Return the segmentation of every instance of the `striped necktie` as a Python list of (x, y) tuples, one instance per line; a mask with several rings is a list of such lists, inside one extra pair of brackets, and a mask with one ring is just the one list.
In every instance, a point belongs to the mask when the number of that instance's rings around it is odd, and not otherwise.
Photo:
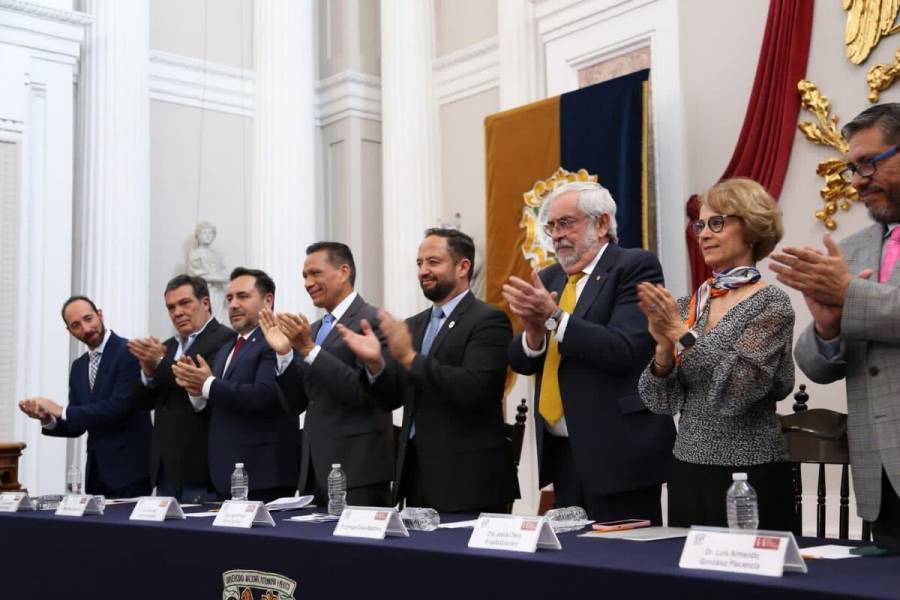
[(89, 351), (89, 384), (91, 391), (93, 390), (98, 371), (102, 353), (98, 351)]

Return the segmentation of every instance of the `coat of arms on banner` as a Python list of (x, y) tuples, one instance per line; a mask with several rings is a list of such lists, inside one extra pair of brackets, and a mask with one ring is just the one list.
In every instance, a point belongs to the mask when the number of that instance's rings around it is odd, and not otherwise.
[(537, 181), (531, 189), (523, 194), (524, 205), (519, 226), (525, 230), (525, 239), (522, 246), (522, 252), (524, 257), (533, 269), (541, 269), (553, 264), (555, 254), (552, 241), (544, 232), (541, 227), (543, 206), (546, 198), (558, 187), (567, 183), (580, 182), (598, 182), (598, 176), (589, 174), (584, 168), (576, 172), (570, 172), (560, 167), (556, 172), (546, 179)]
[(231, 570), (223, 573), (223, 591), (222, 600), (294, 600), (294, 592), (298, 584), (291, 579), (278, 574), (253, 570)]

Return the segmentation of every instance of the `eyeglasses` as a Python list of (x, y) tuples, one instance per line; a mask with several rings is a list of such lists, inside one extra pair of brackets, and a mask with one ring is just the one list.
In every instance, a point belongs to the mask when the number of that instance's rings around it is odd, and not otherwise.
[(691, 227), (692, 233), (698, 238), (707, 226), (713, 233), (718, 233), (722, 231), (724, 227), (726, 218), (730, 217), (734, 218), (736, 215), (713, 215), (706, 221), (699, 219), (691, 223)]
[(900, 145), (896, 145), (869, 159), (861, 161), (857, 164), (852, 163), (848, 163), (846, 168), (840, 172), (840, 177), (846, 182), (850, 183), (854, 173), (864, 177), (871, 177), (876, 172), (878, 163), (883, 161), (897, 153), (900, 149)]
[(567, 233), (573, 229), (577, 223), (587, 218), (587, 215), (579, 217), (563, 217), (556, 221), (549, 221), (543, 226), (543, 230), (548, 236), (552, 236), (555, 230), (562, 234)]

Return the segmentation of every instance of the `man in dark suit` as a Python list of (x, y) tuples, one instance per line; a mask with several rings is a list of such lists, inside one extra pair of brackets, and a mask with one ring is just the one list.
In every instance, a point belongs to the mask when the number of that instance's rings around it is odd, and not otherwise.
[(319, 242), (308, 247), (302, 274), (305, 286), (315, 306), (327, 310), (325, 317), (311, 325), (304, 315), (280, 314), (276, 317), (264, 309), (260, 323), (269, 343), (277, 353), (278, 369), (277, 382), (293, 415), (305, 412), (301, 462), (300, 489), (305, 493), (315, 494), (315, 503), (322, 505), (327, 502), (327, 477), (333, 463), (340, 463), (347, 478), (347, 501), (349, 505), (386, 506), (391, 502), (390, 486), (393, 475), (393, 434), (391, 413), (372, 404), (365, 394), (363, 366), (346, 346), (334, 325), (338, 324), (359, 333), (362, 318), (373, 322), (378, 311), (354, 291), (355, 263), (349, 247), (339, 242)]
[(474, 244), (469, 236), (451, 229), (430, 229), (418, 250), (419, 282), (424, 294), (435, 306), (405, 321), (398, 321), (385, 311), (380, 312), (380, 324), (393, 359), (385, 360), (377, 337), (367, 322), (361, 322), (363, 335), (339, 328), (347, 344), (367, 366), (373, 398), (387, 408), (405, 407), (398, 459), (396, 500), (405, 500), (407, 506), (426, 506), (449, 512), (506, 512), (519, 491), (510, 443), (504, 435), (502, 407), (506, 367), (505, 349), (512, 335), (509, 320), (504, 313), (474, 297), (469, 288), (474, 265)]
[(48, 398), (30, 398), (20, 402), (21, 409), (30, 416), (41, 420), (44, 434), (62, 437), (77, 437), (88, 431), (85, 491), (92, 494), (101, 494), (111, 498), (143, 496), (150, 493), (148, 465), (151, 425), (148, 413), (138, 410), (132, 393), (139, 376), (138, 363), (127, 350), (127, 341), (104, 327), (102, 311), (86, 296), (73, 296), (64, 303), (62, 310), (63, 319), (70, 334), (88, 346), (90, 350), (74, 361), (70, 372), (69, 404), (64, 408)]
[(198, 413), (209, 405), (210, 421), (208, 449), (212, 484), (220, 498), (230, 498), (230, 477), (237, 463), (243, 463), (249, 478), (249, 499), (267, 501), (295, 494), (297, 477), (296, 450), (297, 420), (285, 411), (275, 379), (275, 354), (269, 346), (258, 325), (260, 311), (264, 308), (272, 309), (276, 285), (264, 271), (239, 267), (232, 271), (226, 294), (231, 324), (238, 334), (233, 342), (224, 344), (216, 354), (211, 367), (201, 355), (193, 359), (184, 355), (172, 368), (177, 384), (187, 390), (191, 402)]
[(674, 426), (671, 417), (651, 414), (644, 406), (637, 392), (638, 377), (651, 358), (652, 344), (645, 318), (637, 307), (636, 285), (644, 281), (663, 283), (660, 264), (654, 255), (641, 249), (623, 249), (616, 244), (615, 203), (605, 188), (593, 183), (569, 183), (557, 189), (544, 203), (545, 232), (552, 238), (558, 263), (532, 276), (530, 283), (513, 276), (502, 290), (512, 312), (522, 320), (524, 331), (515, 337), (509, 347), (509, 363), (518, 374), (538, 374), (536, 393), (540, 414), (536, 416), (541, 486), (553, 482), (556, 506), (583, 505), (590, 518), (603, 521), (634, 517), (649, 518), (654, 524), (661, 524), (660, 486), (667, 478), (674, 438)]
[(160, 496), (174, 496), (181, 502), (202, 502), (216, 499), (211, 487), (207, 445), (209, 424), (209, 410), (196, 412), (185, 390), (176, 384), (172, 366), (183, 356), (195, 357), (199, 355), (210, 362), (221, 346), (234, 340), (235, 332), (217, 321), (211, 314), (208, 286), (204, 278), (181, 274), (168, 282), (164, 294), (165, 304), (177, 334), (162, 343), (155, 337), (133, 339), (128, 342), (129, 349), (141, 365), (141, 384), (136, 387), (135, 394), (138, 404), (143, 410), (155, 410), (151, 454), (150, 470), (151, 482)]

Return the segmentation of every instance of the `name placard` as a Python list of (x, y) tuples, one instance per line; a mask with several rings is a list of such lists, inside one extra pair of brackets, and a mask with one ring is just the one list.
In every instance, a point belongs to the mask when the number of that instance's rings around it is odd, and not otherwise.
[(224, 502), (221, 508), (213, 522), (213, 526), (244, 528), (249, 528), (255, 525), (260, 526), (276, 526), (274, 521), (263, 503), (259, 501), (245, 501), (229, 500)]
[(62, 499), (54, 515), (80, 517), (86, 515), (102, 515), (104, 510), (103, 506), (98, 498), (92, 495), (72, 494), (68, 494)]
[(534, 552), (539, 548), (561, 550), (561, 545), (555, 533), (544, 517), (535, 517), (498, 514), (481, 514), (478, 520), (468, 543), (467, 547), (520, 552)]
[(678, 567), (685, 568), (779, 577), (786, 571), (806, 573), (807, 568), (791, 532), (756, 530), (745, 530), (711, 527), (703, 527), (693, 526), (688, 533)]
[(130, 520), (162, 522), (167, 519), (185, 519), (184, 513), (180, 505), (174, 497), (141, 497), (135, 506), (129, 518)]
[(30, 511), (35, 510), (35, 506), (27, 493), (23, 492), (5, 492), (0, 495), (0, 512), (7, 512)]
[(371, 507), (347, 506), (343, 511), (334, 530), (333, 535), (337, 536), (376, 539), (384, 539), (387, 535), (406, 537), (410, 536), (396, 509), (383, 507)]

